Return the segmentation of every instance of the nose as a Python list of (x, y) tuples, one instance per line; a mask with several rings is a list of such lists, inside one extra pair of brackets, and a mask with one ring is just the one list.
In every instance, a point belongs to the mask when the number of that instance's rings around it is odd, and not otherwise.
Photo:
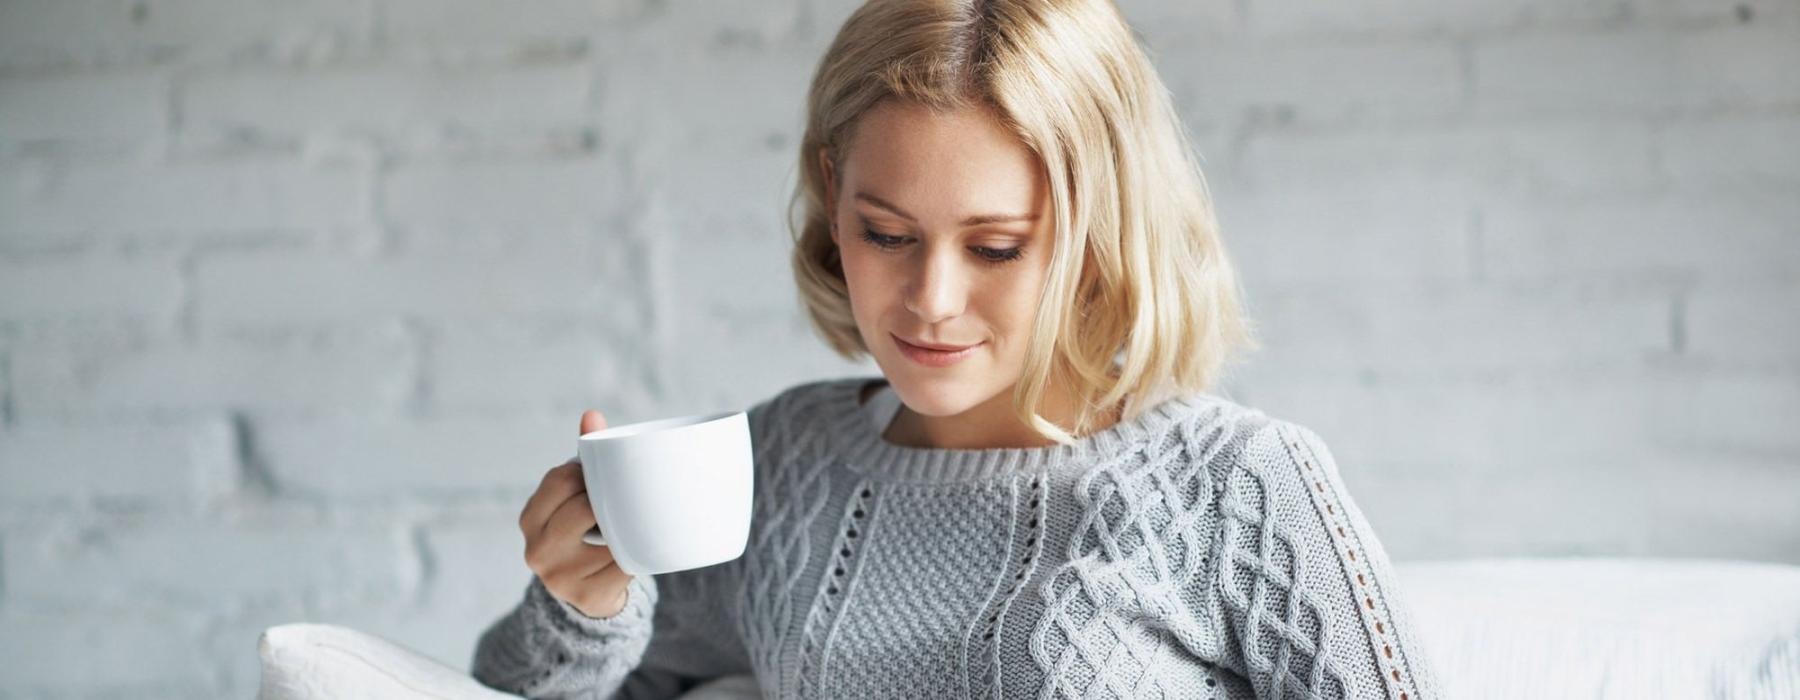
[(932, 324), (955, 317), (963, 313), (966, 304), (968, 280), (954, 246), (941, 246), (936, 250), (927, 250), (926, 254), (917, 257), (914, 273), (904, 296), (906, 308), (925, 323)]

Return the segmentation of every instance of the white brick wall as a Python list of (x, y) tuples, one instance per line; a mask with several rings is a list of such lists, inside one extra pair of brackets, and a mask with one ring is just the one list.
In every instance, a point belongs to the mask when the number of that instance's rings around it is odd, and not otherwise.
[[(873, 370), (836, 361), (800, 319), (786, 266), (784, 218), (807, 79), (850, 2), (383, 0), (0, 0), (0, 697), (244, 697), (255, 692), (255, 633), (296, 619), (351, 623), (465, 667), (480, 629), (516, 601), (528, 576), (512, 519), (541, 472), (568, 457), (580, 410), (600, 407), (617, 423), (748, 404), (799, 381)], [(1236, 398), (1319, 431), (1395, 557), (1582, 554), (1731, 557), (1800, 562), (1800, 188), (1800, 3), (1793, 0), (1391, 0), (1326, 4), (1270, 0), (1127, 0), (1199, 147), (1266, 343), (1223, 387)]]
[[(315, 231), (365, 221), (372, 193), (367, 175), (345, 165), (304, 162), (296, 158), (253, 151), (230, 155), (205, 153), (156, 155), (157, 144), (145, 144), (138, 152), (109, 157), (57, 157), (54, 143), (24, 139), (10, 142), (14, 155), (0, 171), (0, 229), (5, 231), (8, 246), (39, 243), (63, 245), (170, 238), (225, 237), (255, 238), (276, 231)], [(95, 206), (95, 197), (104, 197), (107, 206)]]
[(134, 421), (105, 427), (105, 446), (93, 440), (96, 426), (73, 423), (22, 426), (8, 431), (0, 442), (0, 464), (8, 468), (0, 474), (0, 500), (23, 511), (38, 509), (45, 511), (87, 502), (140, 502), (162, 505), (195, 505), (230, 496), (240, 485), (234, 426), (219, 416), (170, 421)]

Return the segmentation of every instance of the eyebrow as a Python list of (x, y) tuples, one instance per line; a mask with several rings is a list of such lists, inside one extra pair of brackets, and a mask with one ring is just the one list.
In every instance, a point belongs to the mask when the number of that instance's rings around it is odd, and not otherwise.
[[(967, 217), (960, 224), (965, 227), (997, 223), (1007, 223), (1021, 221), (1033, 221), (1037, 219), (1037, 215), (1029, 214), (984, 214)], [(874, 195), (863, 192), (857, 192), (854, 198), (864, 201), (888, 211), (893, 214), (912, 222), (916, 222), (915, 218), (898, 207)]]

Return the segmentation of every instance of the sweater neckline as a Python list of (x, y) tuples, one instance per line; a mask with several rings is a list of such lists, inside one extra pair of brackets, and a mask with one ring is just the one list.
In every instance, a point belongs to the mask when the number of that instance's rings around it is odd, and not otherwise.
[(1087, 463), (1108, 458), (1143, 442), (1200, 406), (1205, 400), (1203, 395), (1178, 396), (1165, 399), (1132, 419), (1121, 421), (1103, 430), (1076, 439), (1073, 443), (1037, 447), (964, 449), (903, 446), (887, 441), (882, 435), (889, 423), (870, 420), (869, 407), (861, 402), (861, 391), (873, 382), (885, 382), (882, 378), (859, 377), (831, 383), (826, 389), (825, 413), (849, 469), (873, 480), (915, 482), (964, 482), (1055, 470), (1062, 465)]

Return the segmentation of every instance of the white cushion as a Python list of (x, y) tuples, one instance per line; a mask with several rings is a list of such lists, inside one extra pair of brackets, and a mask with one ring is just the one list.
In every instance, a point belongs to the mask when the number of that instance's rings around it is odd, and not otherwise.
[(1421, 635), (1449, 697), (1466, 698), (1800, 698), (1800, 566), (1707, 560), (1603, 559), (1517, 559), (1403, 563), (1395, 566)]
[[(1396, 569), (1423, 642), (1449, 698), (1628, 699), (1664, 697), (1800, 698), (1800, 567), (1727, 561), (1628, 559), (1520, 559), (1400, 563)], [(291, 624), (269, 628), (261, 637), (262, 679), (260, 700), (311, 700), (319, 698), (434, 698), (480, 700), (516, 697), (490, 690), (463, 673), (379, 637), (333, 625)], [(727, 677), (692, 690), (683, 700), (726, 700), (758, 697), (754, 678)]]
[[(341, 626), (303, 623), (274, 626), (264, 631), (258, 643), (262, 674), (258, 700), (318, 700), (355, 698), (465, 700), (517, 699), (519, 697), (486, 688), (466, 674), (383, 638)], [(738, 700), (761, 697), (753, 676), (730, 676), (697, 687), (682, 696), (682, 700)]]
[(321, 700), (329, 698), (442, 698), (448, 700), (494, 700), (518, 697), (488, 689), (468, 675), (380, 637), (339, 626), (320, 624), (286, 624), (266, 629), (260, 637), (261, 679), (258, 700)]

